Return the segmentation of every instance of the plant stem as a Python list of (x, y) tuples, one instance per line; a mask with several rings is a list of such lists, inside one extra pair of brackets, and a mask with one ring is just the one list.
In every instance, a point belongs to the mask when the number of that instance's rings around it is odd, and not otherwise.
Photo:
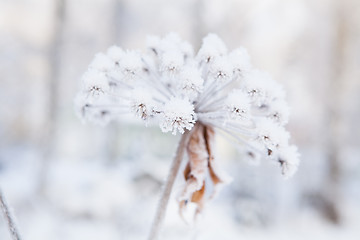
[(14, 240), (19, 240), (21, 239), (16, 227), (14, 221), (12, 217), (8, 206), (7, 205), (2, 192), (0, 191), (0, 208), (1, 208), (4, 215), (4, 217), (8, 225), (9, 230), (12, 238)]
[(174, 158), (167, 178), (161, 197), (159, 201), (158, 206), (154, 220), (152, 225), (150, 234), (148, 240), (157, 240), (160, 231), (162, 227), (168, 203), (172, 189), (174, 183), (178, 173), (183, 157), (185, 149), (187, 145), (189, 139), (190, 131), (186, 131), (182, 136), (177, 149), (176, 154)]

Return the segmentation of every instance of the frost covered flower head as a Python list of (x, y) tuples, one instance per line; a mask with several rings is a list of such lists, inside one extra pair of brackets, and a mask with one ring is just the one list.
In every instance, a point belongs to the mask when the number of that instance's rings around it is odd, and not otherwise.
[(130, 114), (146, 123), (158, 124), (162, 131), (174, 134), (191, 131), (187, 150), (189, 161), (184, 173), (186, 185), (179, 199), (182, 207), (190, 201), (197, 203), (200, 210), (203, 204), (205, 193), (205, 175), (210, 174), (212, 184), (216, 187), (221, 183), (227, 182), (227, 178), (217, 167), (213, 150), (214, 131), (225, 134), (244, 149), (244, 157), (255, 158), (267, 158), (278, 163), (284, 176), (289, 177), (296, 171), (299, 161), (296, 147), (289, 144), (290, 135), (284, 127), (288, 120), (289, 113), (283, 88), (267, 74), (253, 67), (246, 49), (240, 48), (229, 51), (223, 41), (215, 34), (209, 34), (203, 39), (203, 43), (196, 55), (190, 44), (181, 40), (176, 34), (172, 33), (163, 38), (152, 36), (148, 38), (147, 51), (124, 50), (116, 46), (110, 47), (107, 52), (97, 54), (82, 78), (82, 87), (76, 99), (76, 105), (81, 116), (86, 120), (105, 123), (124, 114)]

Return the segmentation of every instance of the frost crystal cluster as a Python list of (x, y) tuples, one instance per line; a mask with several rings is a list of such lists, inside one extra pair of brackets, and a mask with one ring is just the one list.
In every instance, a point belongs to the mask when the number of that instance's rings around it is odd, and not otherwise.
[[(193, 131), (187, 149), (190, 161), (184, 174), (188, 184), (181, 199), (186, 202), (202, 189), (204, 185), (204, 171), (209, 170), (214, 184), (223, 180), (213, 167), (213, 155), (209, 144), (215, 130), (228, 136), (241, 147), (246, 157), (256, 160), (264, 157), (279, 163), (283, 174), (287, 177), (295, 172), (299, 162), (297, 148), (289, 143), (290, 134), (284, 128), (288, 120), (289, 114), (283, 88), (267, 74), (252, 67), (248, 53), (244, 47), (229, 51), (218, 35), (210, 34), (205, 37), (199, 51), (195, 54), (191, 44), (181, 40), (176, 34), (170, 34), (163, 38), (149, 37), (147, 43), (147, 51), (124, 50), (116, 46), (110, 47), (107, 52), (97, 54), (82, 78), (82, 87), (76, 98), (76, 106), (83, 119), (99, 123), (105, 123), (124, 114), (131, 114), (147, 124), (152, 123), (158, 124), (163, 132), (182, 133), (188, 130)], [(201, 165), (197, 165), (200, 158)]]

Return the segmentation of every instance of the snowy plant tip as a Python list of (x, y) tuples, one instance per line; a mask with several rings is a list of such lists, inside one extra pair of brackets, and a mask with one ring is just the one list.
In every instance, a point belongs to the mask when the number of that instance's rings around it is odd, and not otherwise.
[[(111, 47), (104, 53), (97, 54), (82, 78), (82, 86), (76, 98), (76, 107), (80, 116), (85, 120), (97, 123), (104, 124), (125, 114), (130, 114), (146, 124), (158, 124), (162, 131), (174, 134), (190, 131), (200, 123), (205, 129), (216, 129), (226, 135), (238, 144), (244, 151), (244, 157), (253, 158), (267, 158), (278, 163), (284, 176), (288, 177), (295, 173), (299, 163), (299, 159), (296, 147), (289, 144), (290, 135), (284, 127), (288, 121), (289, 113), (284, 91), (281, 85), (272, 80), (270, 75), (252, 67), (249, 55), (243, 46), (229, 52), (223, 41), (216, 34), (209, 34), (203, 40), (203, 44), (196, 55), (188, 42), (182, 41), (176, 34), (172, 33), (162, 38), (154, 36), (148, 38), (148, 47), (147, 51), (129, 50), (124, 50), (116, 46)], [(202, 178), (193, 172), (195, 160), (190, 157), (190, 175), (185, 178), (192, 182), (182, 198), (189, 198), (203, 187)], [(210, 157), (209, 150), (204, 150), (202, 159)], [(206, 167), (207, 171), (211, 171), (212, 167)], [(193, 150), (187, 152), (192, 155)]]

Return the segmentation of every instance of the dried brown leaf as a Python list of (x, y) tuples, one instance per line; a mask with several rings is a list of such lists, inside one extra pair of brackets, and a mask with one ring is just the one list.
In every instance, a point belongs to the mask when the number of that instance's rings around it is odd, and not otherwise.
[(198, 205), (197, 207), (195, 216), (202, 211), (206, 199), (205, 197), (207, 190), (205, 180), (206, 173), (208, 170), (211, 181), (214, 186), (214, 190), (211, 194), (210, 199), (215, 195), (219, 188), (218, 186), (226, 182), (226, 178), (224, 174), (220, 174), (221, 172), (216, 164), (214, 155), (215, 133), (212, 127), (199, 123), (194, 126), (188, 143), (187, 150), (189, 161), (184, 170), (184, 176), (186, 183), (183, 191), (180, 197), (180, 215), (182, 216), (188, 202), (190, 201)]

